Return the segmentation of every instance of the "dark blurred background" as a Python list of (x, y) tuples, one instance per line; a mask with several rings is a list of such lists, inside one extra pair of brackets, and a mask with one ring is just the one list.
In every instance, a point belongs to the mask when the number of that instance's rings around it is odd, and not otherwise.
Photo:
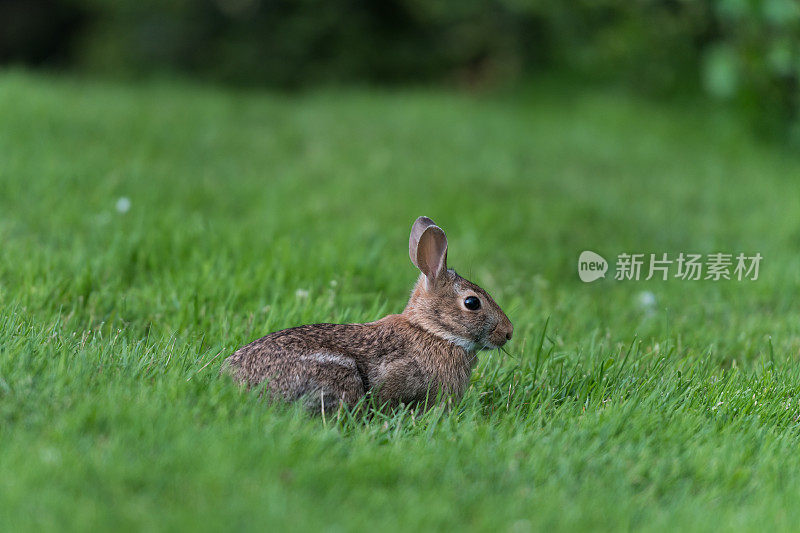
[(583, 0), (568, 2), (556, 0), (387, 0), (381, 1), (349, 0), (0, 0), (0, 63), (62, 69), (119, 77), (135, 77), (176, 74), (231, 84), (289, 89), (338, 83), (401, 84), (440, 83), (476, 90), (525, 82), (543, 75), (559, 75), (578, 83), (611, 83), (656, 96), (698, 94), (730, 103), (761, 134), (800, 141), (800, 3), (795, 0)]

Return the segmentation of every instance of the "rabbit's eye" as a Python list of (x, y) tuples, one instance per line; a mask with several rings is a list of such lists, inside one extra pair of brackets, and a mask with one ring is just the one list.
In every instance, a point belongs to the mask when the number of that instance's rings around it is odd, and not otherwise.
[(481, 305), (480, 300), (476, 297), (470, 296), (464, 299), (464, 305), (467, 309), (472, 310), (478, 310)]

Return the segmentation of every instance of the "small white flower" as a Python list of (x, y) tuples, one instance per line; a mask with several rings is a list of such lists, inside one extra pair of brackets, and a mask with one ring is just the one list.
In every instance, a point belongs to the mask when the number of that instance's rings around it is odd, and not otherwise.
[(309, 291), (305, 289), (297, 289), (295, 293), (296, 298), (301, 299), (307, 299), (309, 296)]
[(655, 307), (657, 302), (656, 297), (654, 293), (650, 291), (643, 291), (638, 294), (637, 299), (638, 305), (643, 309), (650, 310)]
[(126, 213), (130, 210), (131, 204), (131, 200), (127, 197), (121, 197), (116, 201), (115, 207), (118, 212), (122, 214)]

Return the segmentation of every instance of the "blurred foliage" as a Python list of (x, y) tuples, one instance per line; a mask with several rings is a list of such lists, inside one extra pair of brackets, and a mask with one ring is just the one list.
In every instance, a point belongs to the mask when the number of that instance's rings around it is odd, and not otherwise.
[(800, 143), (800, 16), (800, 4), (794, 0), (721, 0), (715, 4), (716, 39), (703, 50), (702, 69), (706, 90), (716, 96), (735, 100), (748, 114), (762, 132), (785, 132), (793, 142)]
[(352, 82), (391, 83), (450, 81), (469, 86), (503, 83), (546, 70), (571, 73), (583, 79), (621, 82), (647, 93), (668, 94), (701, 88), (716, 97), (736, 103), (761, 131), (788, 135), (800, 142), (800, 108), (798, 82), (800, 75), (800, 4), (795, 0), (529, 0), (390, 0), (379, 2), (351, 0), (3, 0), (0, 5), (0, 61), (51, 63), (117, 74), (139, 75), (163, 71), (178, 72), (224, 82), (292, 88), (322, 83)]

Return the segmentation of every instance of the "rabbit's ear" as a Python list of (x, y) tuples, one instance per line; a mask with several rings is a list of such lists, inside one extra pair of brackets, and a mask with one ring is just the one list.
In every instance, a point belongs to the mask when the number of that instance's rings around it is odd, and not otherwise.
[(412, 226), (409, 242), (409, 254), (412, 262), (426, 277), (429, 284), (433, 283), (439, 275), (446, 270), (447, 240), (445, 233), (428, 217), (419, 217)]

